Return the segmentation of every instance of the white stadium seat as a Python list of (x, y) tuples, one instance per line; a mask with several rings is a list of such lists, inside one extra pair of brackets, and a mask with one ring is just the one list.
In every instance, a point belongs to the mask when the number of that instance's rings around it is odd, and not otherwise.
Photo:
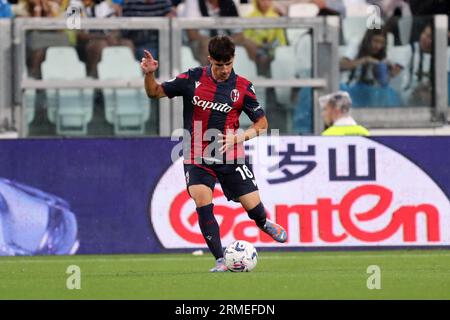
[(252, 13), (254, 7), (252, 3), (242, 3), (244, 4), (239, 4), (238, 9), (240, 18), (241, 17), (245, 17)]
[(413, 20), (412, 16), (406, 16), (408, 17), (403, 17), (399, 19), (398, 23), (400, 39), (401, 40), (401, 44), (404, 45), (408, 44), (410, 41), (411, 34), (412, 30)]
[[(145, 130), (145, 122), (150, 118), (150, 101), (147, 96), (144, 89), (132, 88), (134, 89), (103, 89), (106, 120), (114, 125), (115, 135), (144, 134)], [(135, 60), (133, 53), (130, 48), (117, 46), (118, 47), (106, 47), (102, 53), (102, 59), (98, 66), (99, 79), (114, 79), (129, 80), (143, 77), (139, 62)]]
[[(299, 3), (297, 4), (291, 4), (288, 9), (288, 17), (316, 17), (319, 12), (318, 6), (312, 3)], [(286, 31), (287, 39), (290, 45), (295, 45), (304, 34), (308, 33), (309, 29), (301, 28), (287, 28)]]
[(291, 17), (313, 17), (317, 16), (320, 10), (318, 6), (316, 4), (310, 3), (296, 3), (298, 4), (293, 4), (289, 5), (288, 12), (288, 16)]
[[(56, 124), (56, 130), (59, 135), (87, 135), (87, 125), (92, 118), (93, 110), (93, 89), (57, 89), (55, 90), (47, 90), (47, 107), (49, 120)], [(42, 65), (42, 78), (45, 80), (79, 80), (86, 79), (86, 67), (78, 58), (76, 50), (71, 47), (50, 47), (47, 51), (45, 60)]]
[(390, 82), (390, 84), (398, 93), (402, 93), (403, 89), (402, 86), (404, 82), (404, 78), (408, 70), (408, 66), (411, 60), (412, 54), (411, 45), (405, 45), (403, 46), (398, 46), (390, 47), (387, 53), (387, 57), (390, 62), (394, 64), (399, 64), (404, 67), (404, 68), (397, 77), (393, 78)]
[(295, 62), (292, 67), (295, 67), (296, 75), (301, 78), (308, 78), (312, 77), (312, 52), (313, 48), (312, 36), (310, 33), (305, 33), (297, 41), (294, 46), (295, 58)]
[[(295, 48), (292, 46), (280, 46), (275, 49), (275, 54), (274, 59), (271, 64), (271, 73), (273, 79), (293, 79), (297, 77), (299, 68), (299, 62), (296, 56)], [(275, 88), (277, 98), (278, 102), (283, 104), (290, 107), (290, 100), (291, 88)]]
[(185, 3), (179, 3), (176, 8), (176, 13), (178, 17), (183, 17), (185, 9)]
[(255, 62), (250, 59), (245, 48), (241, 46), (236, 46), (235, 52), (234, 69), (236, 73), (250, 79), (257, 77), (257, 68)]
[[(236, 46), (235, 54), (234, 67), (235, 72), (251, 81), (257, 78), (261, 78), (257, 73), (257, 68), (255, 62), (250, 59), (245, 48), (241, 46)], [(255, 87), (255, 92), (258, 100), (261, 105), (265, 110), (266, 107), (266, 97), (265, 88), (261, 88)], [(240, 123), (243, 128), (251, 125), (251, 122), (245, 114), (243, 113), (240, 118)]]
[(342, 20), (342, 27), (343, 35), (345, 43), (354, 42), (361, 42), (367, 30), (367, 18), (363, 17), (347, 17)]
[(36, 90), (32, 89), (27, 89), (29, 90), (25, 90), (24, 96), (26, 108), (26, 119), (28, 124), (29, 124), (33, 121), (35, 114), (36, 93)]
[(303, 28), (287, 28), (286, 30), (286, 34), (288, 42), (289, 45), (294, 46), (304, 35), (308, 33), (309, 29)]
[(368, 9), (372, 6), (371, 5), (365, 2), (361, 2), (361, 0), (343, 0), (343, 2), (346, 8), (346, 16), (349, 17), (366, 17), (372, 12)]
[(191, 48), (187, 46), (182, 46), (181, 49), (181, 71), (183, 72), (191, 68), (194, 68), (200, 66), (200, 62), (197, 61), (194, 57)]

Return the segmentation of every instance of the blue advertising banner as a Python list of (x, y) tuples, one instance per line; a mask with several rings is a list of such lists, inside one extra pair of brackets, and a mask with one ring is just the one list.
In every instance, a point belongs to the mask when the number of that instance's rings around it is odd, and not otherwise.
[[(285, 246), (294, 248), (339, 247), (450, 246), (450, 137), (385, 137), (367, 138), (282, 137), (274, 144), (279, 154), (271, 154), (268, 150), (273, 141), (269, 138), (262, 137), (248, 142), (249, 156), (255, 159), (253, 167), (262, 198), (269, 215), (287, 228), (289, 235), (287, 243), (278, 245), (262, 235), (238, 204), (226, 201), (218, 184), (214, 194), (216, 214), (220, 224), (224, 245), (236, 238), (250, 241), (258, 247), (276, 247)], [(0, 255), (83, 254), (156, 253), (176, 249), (205, 248), (197, 223), (194, 204), (186, 192), (181, 158), (173, 163), (170, 155), (176, 143), (167, 138), (124, 138), (120, 139), (25, 139), (0, 141)]]

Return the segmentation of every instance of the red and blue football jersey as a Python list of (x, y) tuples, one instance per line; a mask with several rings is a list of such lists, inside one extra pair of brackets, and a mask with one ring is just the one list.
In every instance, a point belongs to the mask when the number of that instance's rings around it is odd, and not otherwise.
[(184, 137), (184, 154), (185, 162), (197, 163), (204, 159), (213, 158), (222, 161), (244, 157), (244, 149), (242, 144), (236, 144), (233, 150), (227, 151), (225, 159), (213, 151), (207, 150), (208, 146), (214, 146), (215, 133), (229, 134), (235, 132), (239, 127), (239, 118), (243, 110), (254, 123), (265, 114), (257, 100), (254, 88), (251, 82), (245, 78), (235, 74), (233, 70), (226, 81), (218, 82), (212, 77), (211, 66), (190, 69), (171, 80), (164, 82), (162, 86), (165, 93), (170, 99), (177, 96), (183, 96), (183, 119), (185, 132), (189, 132), (189, 137)]

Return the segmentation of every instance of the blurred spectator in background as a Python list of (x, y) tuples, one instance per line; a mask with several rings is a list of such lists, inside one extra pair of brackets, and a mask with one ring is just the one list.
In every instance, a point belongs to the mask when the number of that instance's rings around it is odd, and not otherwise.
[[(187, 37), (195, 59), (201, 63), (201, 65), (208, 65), (208, 44), (210, 37), (220, 34), (227, 34), (232, 38), (236, 45), (244, 46), (250, 59), (256, 62), (257, 58), (258, 45), (251, 40), (245, 37), (241, 29), (223, 30), (214, 29), (212, 30), (187, 30)], [(185, 0), (185, 9), (181, 16), (184, 17), (194, 18), (205, 17), (238, 17), (239, 15), (235, 4), (233, 0)]]
[(411, 44), (412, 53), (412, 57), (407, 68), (405, 79), (404, 93), (405, 99), (410, 106), (430, 106), (432, 102), (432, 97), (434, 73), (433, 42), (433, 31), (432, 24), (427, 24), (420, 33), (420, 37), (418, 41)]
[(0, 0), (0, 18), (12, 18), (13, 16), (12, 7), (11, 9), (11, 4), (9, 4), (7, 0)]
[(369, 131), (362, 126), (357, 124), (350, 113), (352, 105), (352, 100), (347, 92), (339, 91), (319, 98), (319, 102), (322, 112), (324, 123), (327, 129), (321, 133), (324, 136), (369, 136)]
[[(67, 46), (69, 42), (67, 35), (64, 31), (34, 31), (34, 30), (27, 33), (27, 37), (26, 41), (27, 47), (27, 64), (30, 76), (37, 79), (41, 79), (41, 65), (45, 58), (46, 49), (51, 46)], [(62, 4), (62, 0), (29, 0), (27, 4), (27, 9), (29, 17), (45, 17), (49, 18), (64, 17), (64, 9)]]
[(388, 18), (396, 14), (396, 12), (406, 11), (410, 11), (410, 8), (408, 3), (404, 0), (367, 0), (367, 4), (377, 5), (380, 9), (381, 16), (384, 18)]
[(340, 69), (343, 71), (350, 71), (349, 77), (347, 82), (341, 85), (341, 89), (350, 93), (355, 107), (378, 107), (401, 106), (401, 101), (399, 95), (389, 85), (390, 79), (398, 75), (401, 70), (401, 66), (397, 64), (391, 64), (386, 58), (387, 35), (383, 29), (368, 29), (359, 47), (349, 46), (347, 51), (340, 62)]
[(111, 4), (115, 11), (117, 16), (122, 16), (122, 7), (124, 3), (125, 0), (111, 0)]
[(346, 14), (346, 8), (342, 0), (312, 0), (309, 2), (311, 2), (315, 4), (320, 8), (318, 16), (327, 15), (338, 15), (345, 16)]
[(30, 16), (30, 13), (28, 9), (28, 0), (19, 0), (14, 3), (10, 2), (12, 5), (12, 9), (14, 16), (19, 17), (25, 17)]
[[(98, 78), (97, 65), (101, 59), (101, 55), (104, 48), (108, 46), (127, 46), (134, 50), (132, 42), (126, 39), (121, 39), (119, 31), (113, 31), (94, 30), (90, 31), (82, 31), (77, 33), (77, 40), (76, 47), (80, 60), (86, 63), (86, 70), (89, 77)], [(116, 12), (110, 3), (106, 1), (92, 0), (72, 0), (70, 3), (70, 9), (78, 8), (77, 12), (81, 12), (81, 18), (107, 18), (115, 16)]]
[[(125, 17), (171, 17), (176, 15), (175, 11), (170, 0), (125, 0), (122, 6), (122, 15)], [(123, 31), (123, 37), (130, 39), (133, 43), (135, 47), (135, 58), (140, 61), (144, 54), (144, 50), (147, 50), (151, 53), (155, 60), (157, 60), (159, 56), (159, 48), (158, 31), (154, 30), (141, 30), (137, 31), (133, 30)]]
[[(412, 13), (415, 17), (414, 20), (413, 29), (411, 34), (412, 36), (411, 41), (414, 42), (418, 41), (421, 33), (425, 26), (431, 22), (431, 15), (443, 14), (450, 15), (450, 0), (408, 0), (411, 8)], [(428, 20), (424, 19), (419, 16), (430, 16)], [(449, 25), (449, 31), (450, 29), (450, 23)], [(450, 37), (450, 31), (449, 33), (449, 39)]]
[(391, 33), (394, 37), (394, 45), (399, 45), (406, 44), (410, 42), (410, 33), (404, 31), (402, 35), (400, 30), (399, 25), (400, 18), (404, 18), (409, 17), (412, 19), (412, 15), (410, 7), (408, 3), (404, 0), (367, 0), (368, 3), (379, 7), (382, 19), (385, 21), (384, 26), (386, 33)]
[[(274, 47), (287, 45), (284, 29), (248, 29), (244, 31), (244, 36), (258, 45), (258, 49), (256, 57), (256, 62), (258, 70), (258, 74), (263, 76), (270, 77), (270, 64), (274, 57)], [(275, 18), (279, 17), (279, 15), (274, 9), (272, 0), (253, 0), (253, 11), (246, 17), (252, 18), (256, 17)]]

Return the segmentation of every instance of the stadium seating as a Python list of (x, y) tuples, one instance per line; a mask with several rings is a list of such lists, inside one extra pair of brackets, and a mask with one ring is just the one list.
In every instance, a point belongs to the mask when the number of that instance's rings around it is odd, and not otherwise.
[(366, 17), (349, 17), (342, 19), (342, 30), (345, 43), (347, 44), (354, 41), (359, 42), (363, 39), (364, 35), (367, 30), (367, 26), (366, 25), (367, 21)]
[(348, 0), (343, 0), (343, 2), (346, 8), (346, 16), (349, 17), (363, 17), (365, 18), (370, 13), (369, 8), (371, 5), (360, 1), (354, 2), (356, 1)]
[(294, 45), (295, 57), (296, 61), (294, 65), (297, 75), (301, 78), (308, 78), (312, 77), (312, 49), (313, 51), (312, 45), (313, 41), (311, 33), (304, 33), (298, 40)]
[[(87, 125), (92, 118), (93, 110), (93, 89), (52, 89), (47, 91), (47, 109), (49, 120), (56, 125), (56, 131), (58, 135), (87, 135)], [(77, 80), (86, 79), (86, 69), (84, 64), (79, 61), (77, 53), (75, 49), (71, 47), (50, 47), (47, 51), (45, 60), (42, 65), (42, 78), (45, 80)]]
[[(103, 89), (106, 120), (114, 126), (115, 135), (144, 134), (145, 128), (145, 122), (150, 118), (150, 102), (146, 94), (144, 89)], [(103, 80), (110, 79), (117, 79), (128, 80), (141, 78), (142, 74), (139, 63), (135, 60), (132, 52), (129, 47), (108, 47), (102, 50), (102, 59), (98, 66), (99, 79)], [(122, 67), (117, 68), (118, 64)]]
[(399, 93), (403, 92), (402, 87), (404, 83), (404, 78), (406, 74), (409, 63), (411, 59), (412, 53), (411, 47), (408, 45), (403, 46), (397, 46), (389, 48), (387, 54), (388, 59), (391, 63), (398, 64), (404, 67), (404, 68), (397, 77), (393, 78), (390, 82), (390, 85)]
[[(313, 17), (318, 15), (319, 9), (316, 4), (308, 3), (300, 3), (296, 4), (291, 4), (288, 9), (288, 17)], [(286, 33), (289, 45), (295, 45), (304, 34), (308, 32), (308, 29), (302, 28), (286, 28)]]
[(176, 13), (178, 17), (183, 17), (183, 16), (185, 9), (185, 4), (183, 3), (179, 3), (177, 7), (176, 8)]
[[(275, 49), (275, 57), (271, 64), (271, 71), (273, 79), (284, 79), (295, 78), (298, 76), (299, 68), (299, 61), (296, 56), (296, 52), (294, 46), (280, 46)], [(290, 102), (291, 88), (275, 88), (277, 99), (278, 102), (286, 106), (290, 106)]]
[(313, 17), (317, 16), (319, 12), (319, 8), (316, 4), (312, 3), (294, 3), (289, 6), (288, 11), (288, 16), (291, 17)]
[[(257, 73), (257, 69), (256, 65), (248, 56), (247, 52), (245, 48), (241, 46), (236, 46), (235, 56), (236, 56), (234, 63), (234, 69), (236, 73), (252, 81), (254, 79), (260, 77)], [(257, 98), (261, 105), (265, 109), (266, 107), (266, 92), (265, 88), (261, 88), (255, 87), (255, 91)], [(244, 129), (252, 124), (245, 114), (242, 114), (240, 118), (240, 123)]]
[(28, 89), (30, 90), (25, 90), (24, 96), (26, 108), (26, 120), (29, 125), (33, 120), (35, 115), (36, 91), (37, 90), (32, 89)]
[(245, 17), (249, 15), (253, 10), (253, 4), (251, 3), (242, 3), (244, 4), (239, 4), (238, 9), (240, 17)]
[(295, 46), (298, 41), (306, 34), (308, 33), (309, 29), (301, 28), (290, 28), (286, 29), (286, 34), (287, 40), (289, 45), (294, 46)]
[(234, 69), (237, 73), (249, 79), (253, 79), (253, 78), (257, 77), (257, 68), (255, 62), (250, 59), (245, 48), (241, 46), (236, 46), (235, 52)]
[(398, 23), (400, 40), (402, 45), (405, 45), (409, 43), (412, 31), (413, 22), (413, 18), (410, 16), (408, 17), (404, 17), (399, 19)]
[(189, 69), (195, 67), (197, 67), (201, 64), (193, 56), (191, 48), (187, 46), (182, 46), (181, 49), (181, 71), (183, 72)]

